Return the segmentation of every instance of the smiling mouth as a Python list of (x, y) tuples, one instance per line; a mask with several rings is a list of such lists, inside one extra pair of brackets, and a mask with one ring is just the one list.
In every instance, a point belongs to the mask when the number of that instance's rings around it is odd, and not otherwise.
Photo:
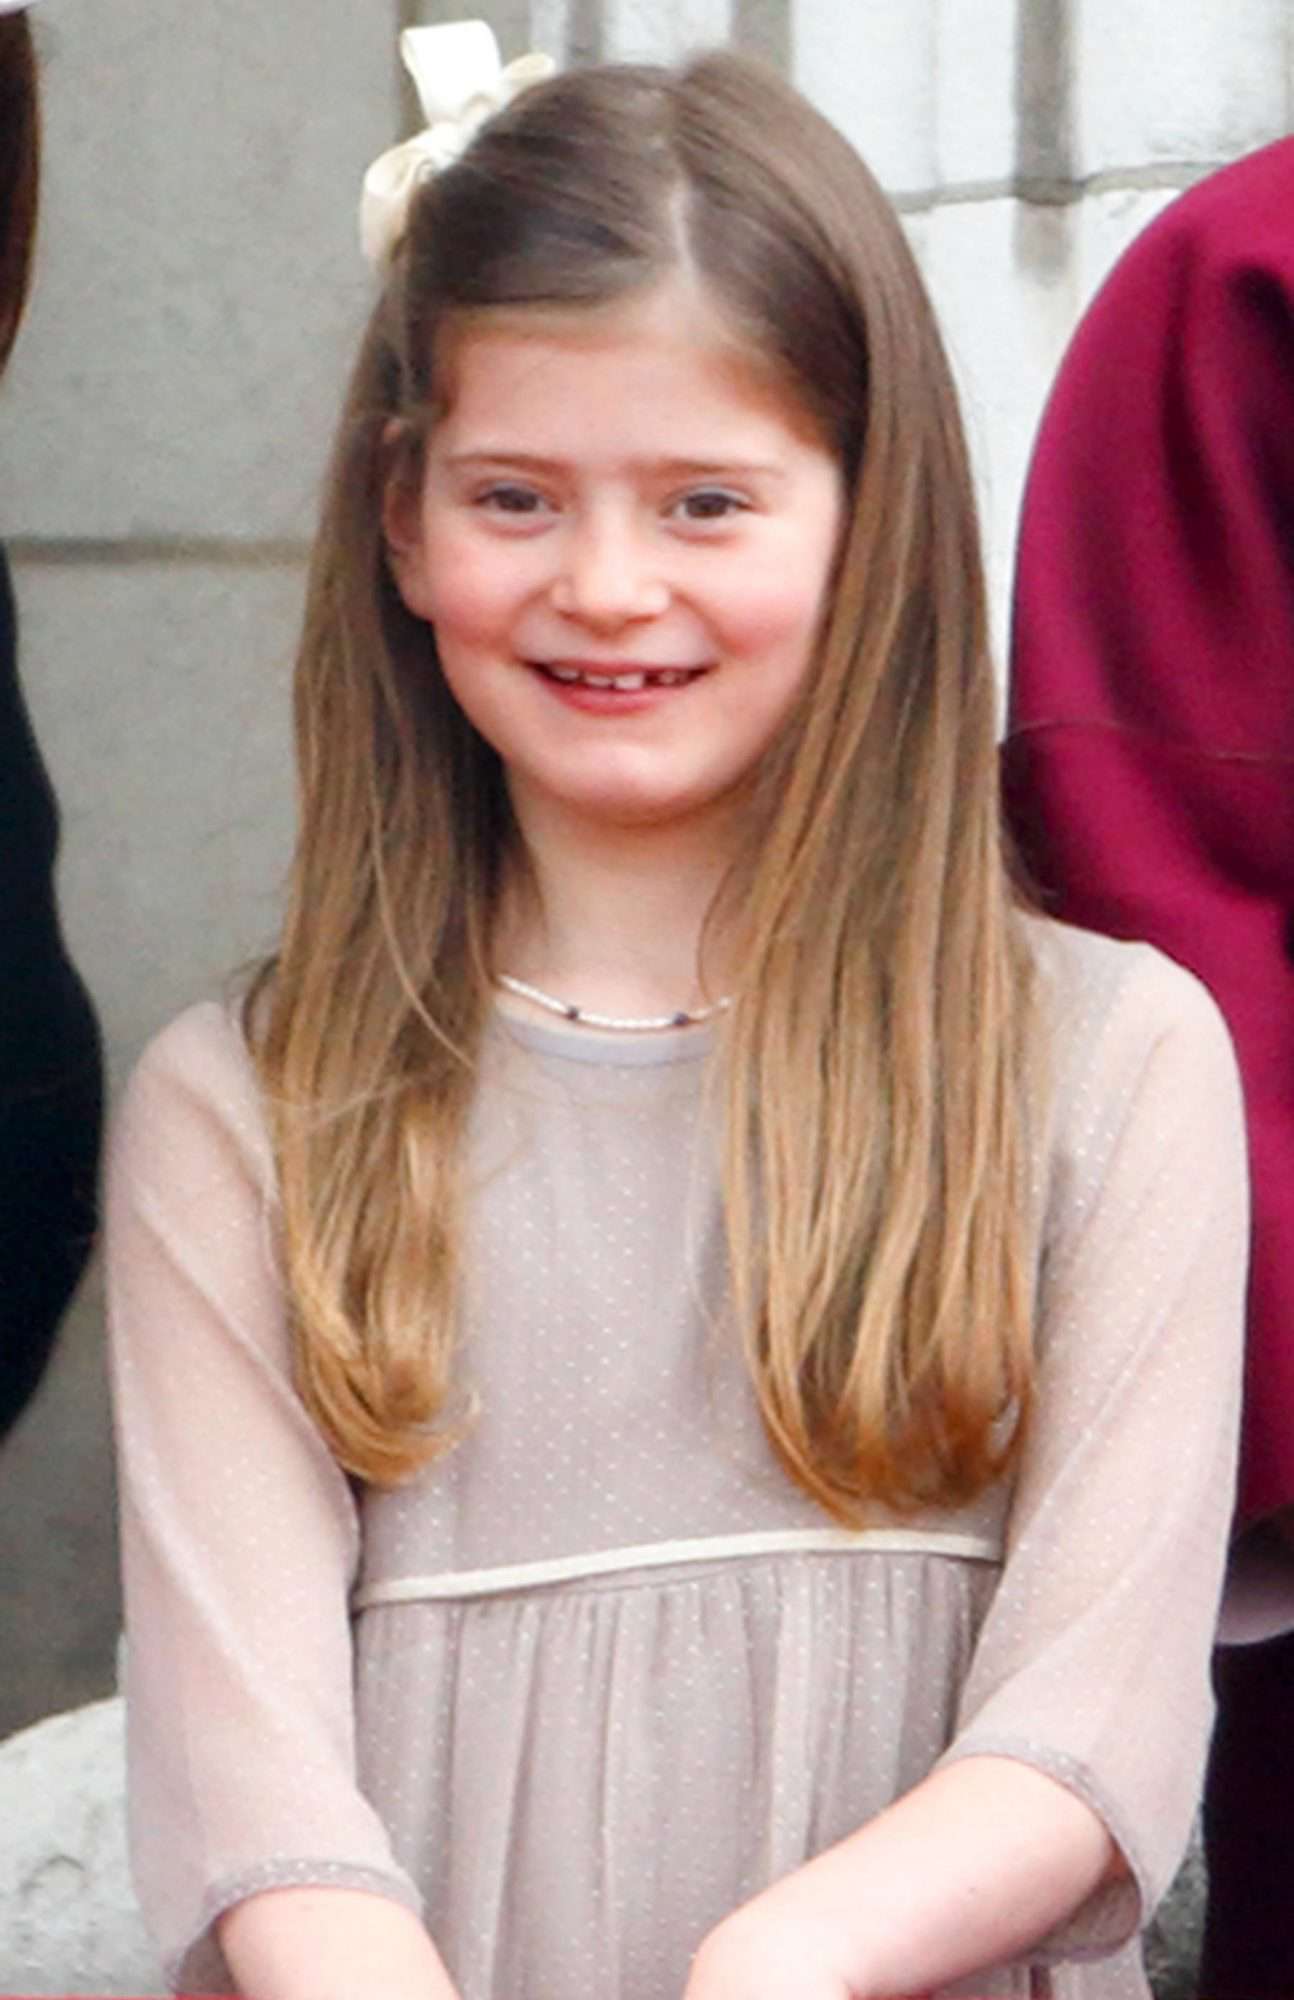
[(632, 693), (655, 687), (677, 687), (687, 685), (708, 670), (704, 667), (683, 667), (639, 668), (616, 671), (572, 666), (562, 662), (533, 662), (534, 667), (547, 677), (563, 685)]

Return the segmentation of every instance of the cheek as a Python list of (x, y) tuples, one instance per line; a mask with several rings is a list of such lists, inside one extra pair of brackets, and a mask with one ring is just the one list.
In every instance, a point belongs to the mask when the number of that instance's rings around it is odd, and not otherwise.
[(825, 598), (825, 585), (811, 575), (806, 579), (789, 568), (770, 567), (741, 592), (733, 594), (723, 608), (723, 628), (728, 646), (735, 654), (750, 655), (768, 653), (808, 655), (817, 633)]
[(515, 613), (518, 595), (514, 566), (499, 561), (497, 552), (482, 549), (474, 537), (449, 534), (437, 538), (435, 557), (426, 563), (423, 615), (434, 625), (441, 640), (468, 646), (497, 638)]

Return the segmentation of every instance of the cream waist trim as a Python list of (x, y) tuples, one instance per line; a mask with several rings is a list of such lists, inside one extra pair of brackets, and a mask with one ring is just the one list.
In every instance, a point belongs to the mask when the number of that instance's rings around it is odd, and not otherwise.
[(934, 1554), (973, 1561), (998, 1562), (1003, 1554), (1000, 1542), (990, 1535), (934, 1529), (874, 1529), (855, 1531), (828, 1528), (756, 1531), (626, 1546), (519, 1564), (394, 1578), (361, 1587), (352, 1597), (352, 1610), (424, 1601), (467, 1599), (619, 1573), (769, 1554), (869, 1553)]

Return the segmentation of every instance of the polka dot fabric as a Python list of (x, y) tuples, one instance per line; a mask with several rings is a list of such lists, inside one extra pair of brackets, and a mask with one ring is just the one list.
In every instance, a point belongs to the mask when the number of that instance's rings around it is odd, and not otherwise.
[(1203, 990), (1152, 950), (1036, 927), (1054, 1023), (1052, 1106), (1037, 1158), (1039, 1403), (1015, 1484), (962, 1511), (838, 1534), (772, 1461), (726, 1315), (721, 1218), (705, 1085), (710, 1031), (631, 1043), (498, 1017), (488, 1038), (469, 1154), (472, 1180), (460, 1374), (481, 1412), (463, 1445), (395, 1494), (358, 1489), (324, 1449), (293, 1390), (275, 1245), (273, 1170), (252, 1071), (235, 1025), (213, 1004), (187, 1013), (146, 1052), (119, 1116), (109, 1180), (110, 1275), (128, 1618), (132, 1838), (141, 1900), (178, 1983), (193, 1991), (229, 1987), (211, 1922), (254, 1890), (301, 1881), (371, 1888), (421, 1908), (465, 2000), (635, 2000), (682, 1991), (691, 1951), (728, 1908), (869, 1818), (941, 1761), (986, 1752), (1025, 1760), (1075, 1790), (1104, 1818), (1130, 1863), (1133, 1881), (1099, 1893), (1029, 1962), (977, 1974), (965, 1992), (1062, 2000), (1147, 2000), (1135, 1931), (1171, 1876), (1194, 1806), (1210, 1712), (1207, 1663), (1232, 1492), (1246, 1224), (1240, 1104), (1227, 1036)]

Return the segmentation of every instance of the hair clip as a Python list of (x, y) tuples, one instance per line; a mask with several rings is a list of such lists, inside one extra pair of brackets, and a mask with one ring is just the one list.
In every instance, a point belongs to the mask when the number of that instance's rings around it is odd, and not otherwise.
[(406, 227), (409, 206), (418, 182), (457, 161), (485, 121), (525, 90), (555, 74), (556, 64), (550, 56), (531, 53), (503, 66), (494, 33), (484, 21), (467, 21), (447, 25), (408, 29), (400, 35), (400, 55), (415, 84), (427, 125), (421, 133), (379, 155), (365, 174), (360, 206), (360, 240), (365, 258), (378, 271), (387, 265)]

